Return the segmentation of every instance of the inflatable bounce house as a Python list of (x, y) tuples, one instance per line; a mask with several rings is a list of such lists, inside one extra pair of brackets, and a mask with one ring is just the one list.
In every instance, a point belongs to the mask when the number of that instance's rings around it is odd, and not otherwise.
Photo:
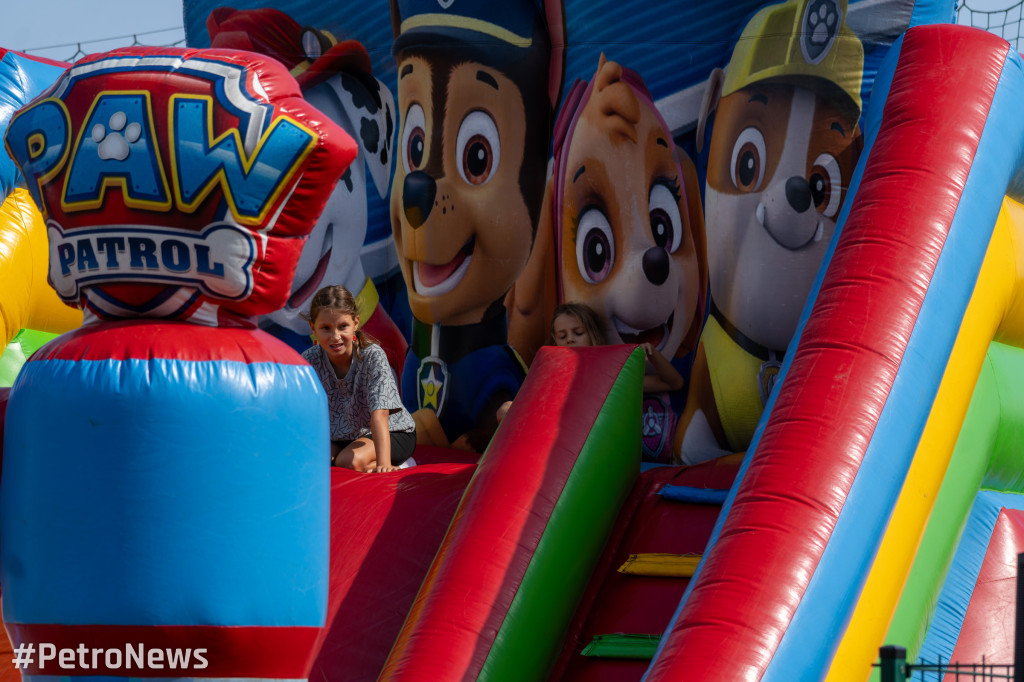
[[(0, 324), (5, 348), (0, 364), (0, 592), (9, 647), (0, 664), (3, 679), (420, 680), (871, 680), (882, 645), (904, 647), (909, 661), (1012, 663), (1016, 558), (1024, 549), (1024, 61), (1002, 37), (954, 24), (952, 0), (742, 0), (708, 3), (655, 0), (393, 0), (389, 3), (184, 0), (187, 48), (124, 48), (63, 64), (0, 49)], [(312, 345), (305, 317), (314, 291), (338, 283), (355, 293), (362, 326), (381, 343), (417, 430), (416, 466), (369, 475), (330, 465), (327, 395), (301, 352)], [(583, 304), (595, 313), (587, 347), (561, 347), (550, 330), (558, 305)]]

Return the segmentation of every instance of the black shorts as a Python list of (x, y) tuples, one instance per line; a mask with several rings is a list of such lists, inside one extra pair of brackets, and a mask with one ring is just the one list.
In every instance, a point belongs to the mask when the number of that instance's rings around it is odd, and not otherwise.
[[(390, 438), (391, 462), (393, 466), (398, 466), (406, 462), (412, 455), (415, 449), (416, 443), (416, 437), (415, 430), (411, 432), (389, 432)], [(340, 440), (334, 441), (342, 449), (351, 444), (354, 440)]]

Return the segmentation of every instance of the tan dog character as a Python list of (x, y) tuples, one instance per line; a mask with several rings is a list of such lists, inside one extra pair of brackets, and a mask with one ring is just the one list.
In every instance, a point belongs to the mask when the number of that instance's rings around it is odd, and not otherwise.
[(705, 277), (703, 220), (694, 164), (674, 142), (638, 75), (614, 62), (606, 62), (602, 56), (591, 91), (565, 141), (565, 153), (556, 155), (554, 212), (559, 299), (586, 302), (601, 315), (609, 343), (650, 343), (667, 358), (693, 351), (700, 328)]
[(505, 4), (466, 1), (444, 8), (434, 2), (399, 0), (392, 2), (400, 119), (398, 161), (391, 197), (392, 229), (415, 323), (402, 382), (403, 400), (416, 417), (422, 442), (444, 445), (470, 434), (460, 442), (481, 450), (496, 426), (495, 409), (516, 393), (526, 370), (508, 344), (504, 298), (527, 261), (541, 208), (553, 109), (561, 88), (561, 47), (564, 43), (564, 20), (560, 1), (542, 5), (526, 0)]
[(859, 39), (844, 25), (845, 0), (791, 0), (761, 9), (748, 23), (725, 72), (713, 72), (696, 138), (701, 141), (706, 120), (718, 102), (710, 145), (705, 198), (709, 272), (712, 305), (695, 361), (686, 403), (676, 438), (680, 461), (692, 464), (724, 453), (746, 450), (835, 230), (838, 214), (862, 144), (858, 126), (863, 49)]
[[(528, 309), (525, 292), (533, 292), (537, 321), (549, 316), (553, 300), (584, 303), (596, 311), (608, 343), (648, 344), (659, 353), (651, 361), (685, 356), (695, 349), (704, 315), (706, 276), (703, 216), (696, 170), (690, 158), (677, 145), (638, 74), (602, 56), (591, 83), (575, 83), (560, 113), (555, 134), (555, 161), (547, 205), (529, 267), (512, 297), (521, 314)], [(645, 405), (645, 456), (653, 460), (669, 450), (675, 416), (666, 399)], [(530, 344), (525, 333), (517, 338), (531, 356), (543, 339), (535, 330)], [(541, 286), (524, 280), (528, 275), (550, 283)], [(544, 288), (556, 291), (558, 296), (544, 298)]]

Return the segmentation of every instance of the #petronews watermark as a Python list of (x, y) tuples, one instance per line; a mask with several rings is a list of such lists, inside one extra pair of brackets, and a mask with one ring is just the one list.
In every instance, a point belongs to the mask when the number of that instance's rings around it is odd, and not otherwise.
[[(49, 670), (162, 670), (167, 669), (186, 670), (201, 670), (208, 667), (207, 648), (146, 648), (144, 644), (125, 644), (123, 648), (91, 648), (81, 643), (75, 648), (59, 647), (49, 643), (39, 643), (38, 648), (38, 664), (35, 669), (40, 673), (49, 666)], [(32, 667), (36, 659), (36, 643), (22, 643), (13, 648), (14, 657), (12, 661), (16, 669), (22, 670)]]

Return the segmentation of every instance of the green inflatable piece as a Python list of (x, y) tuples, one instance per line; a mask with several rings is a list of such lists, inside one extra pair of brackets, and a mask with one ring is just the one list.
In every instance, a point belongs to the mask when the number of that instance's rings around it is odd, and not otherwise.
[(598, 635), (582, 650), (581, 655), (589, 657), (651, 660), (655, 654), (661, 638), (659, 634), (625, 634), (618, 633)]
[(36, 330), (22, 329), (9, 343), (0, 357), (0, 387), (11, 387), (21, 368), (30, 356), (39, 348), (57, 336), (56, 334)]
[[(992, 489), (1008, 492), (1024, 492), (1024, 478), (1019, 465), (1024, 434), (1024, 350), (994, 342), (990, 347), (980, 374), (950, 462), (897, 608), (884, 642), (907, 648), (907, 660), (914, 661), (923, 642), (948, 570), (970, 511), (980, 489)], [(879, 674), (875, 669), (871, 680), (879, 680)]]
[(637, 349), (630, 356), (615, 382), (586, 440), (504, 620), (495, 638), (495, 643), (483, 665), (479, 680), (515, 680), (544, 679), (559, 654), (564, 636), (623, 504), (639, 473), (641, 437), (639, 411), (642, 398), (643, 352)]

